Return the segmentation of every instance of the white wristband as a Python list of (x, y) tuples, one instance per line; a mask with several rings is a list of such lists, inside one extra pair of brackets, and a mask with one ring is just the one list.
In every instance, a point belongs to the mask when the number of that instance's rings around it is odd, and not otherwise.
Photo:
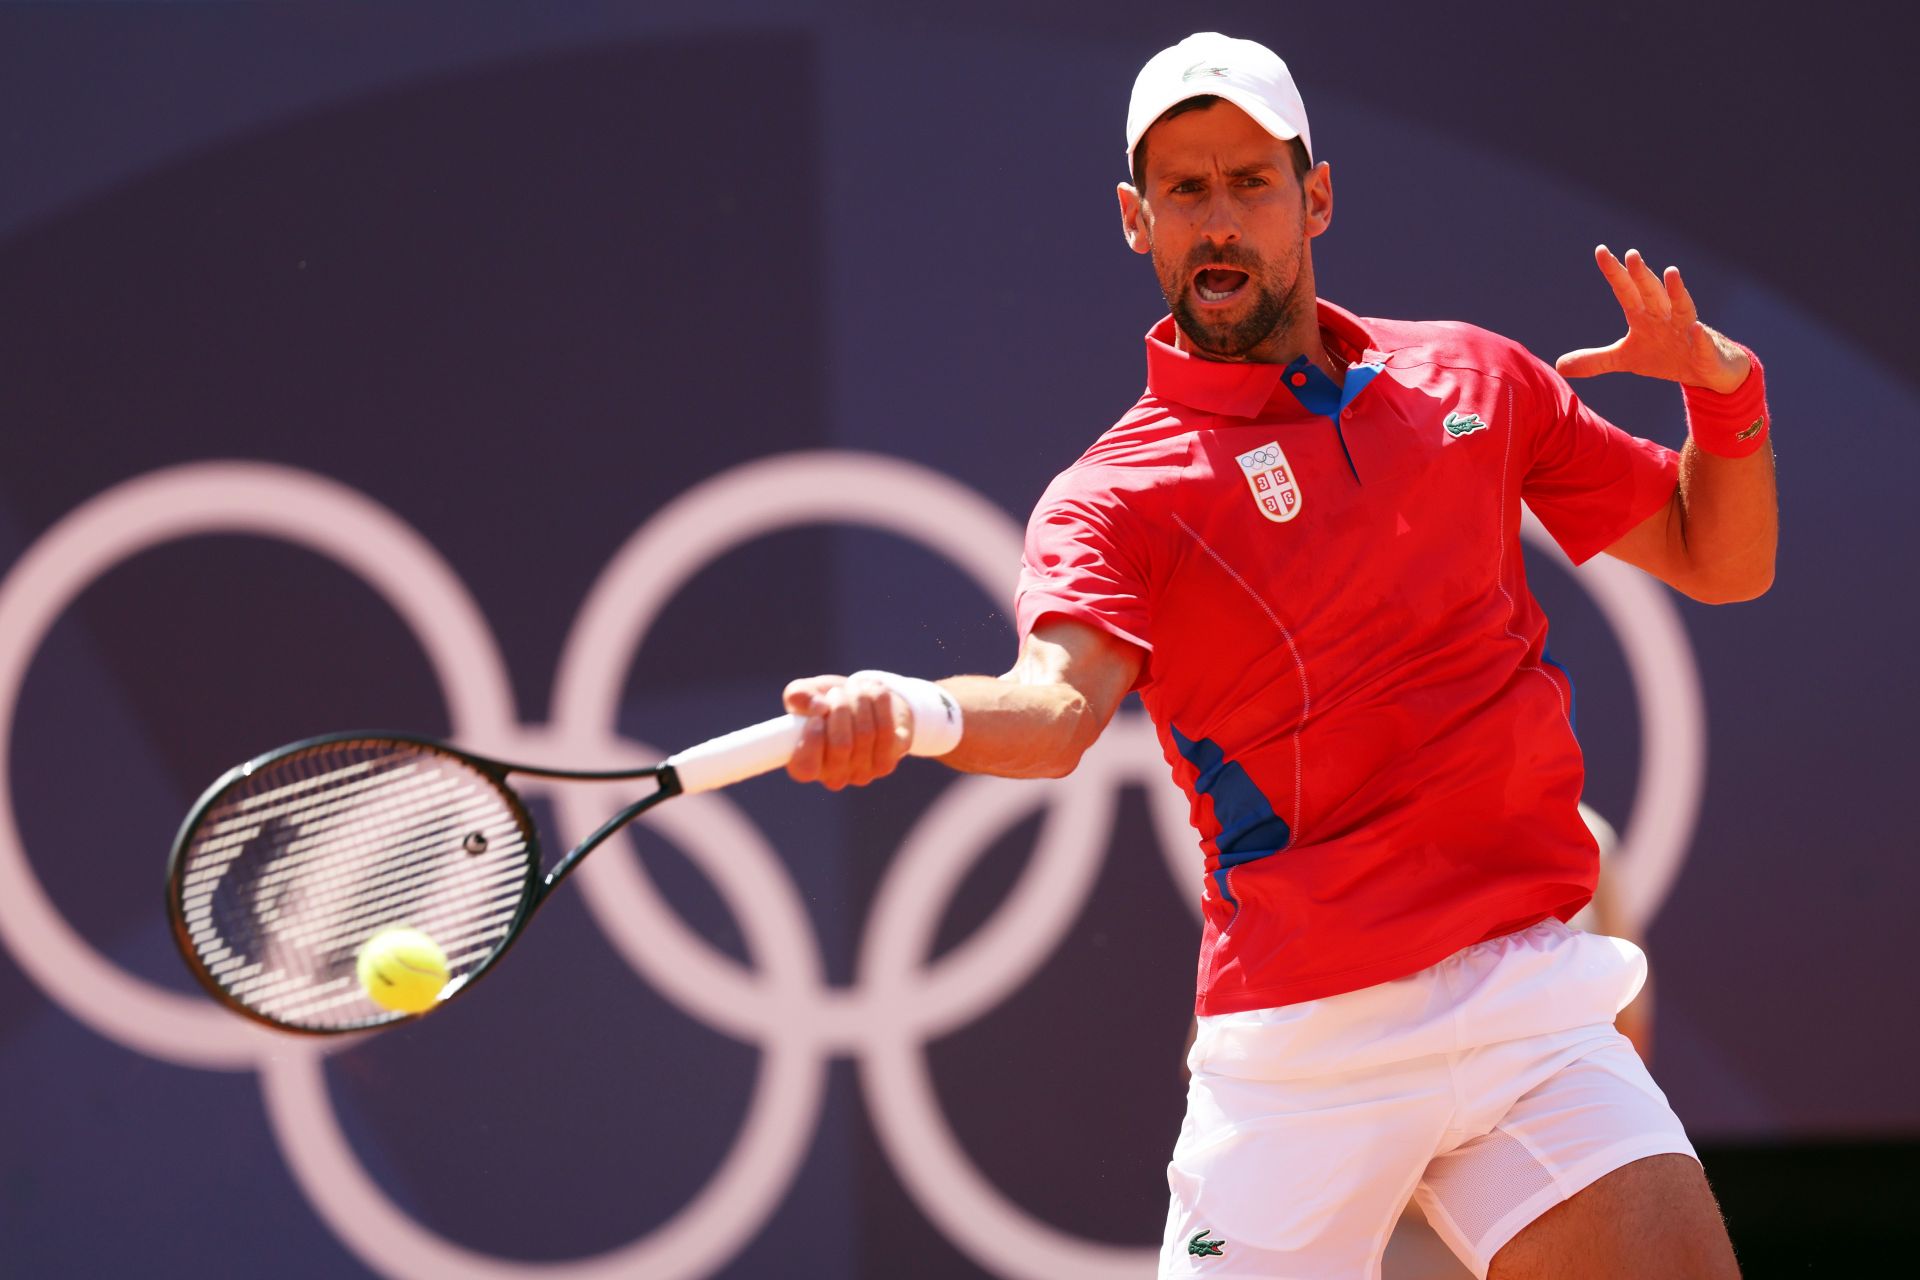
[(907, 704), (912, 718), (912, 739), (908, 754), (924, 757), (937, 757), (947, 754), (959, 744), (962, 734), (962, 713), (957, 701), (947, 692), (931, 681), (877, 670), (866, 670), (852, 674), (851, 680), (872, 679), (884, 684)]

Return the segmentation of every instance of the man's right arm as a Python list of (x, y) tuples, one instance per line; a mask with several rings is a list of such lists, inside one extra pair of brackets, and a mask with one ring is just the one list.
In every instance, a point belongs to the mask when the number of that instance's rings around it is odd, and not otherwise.
[[(1043, 619), (1025, 639), (1013, 668), (1000, 677), (957, 676), (939, 683), (961, 706), (963, 727), (961, 742), (940, 760), (957, 770), (1022, 778), (1057, 777), (1069, 774), (1102, 731), (1137, 678), (1147, 654), (1140, 648), (1087, 624), (1053, 614)], [(864, 784), (893, 771), (911, 738), (910, 711), (878, 681), (852, 681), (840, 676), (818, 676), (790, 682), (783, 697), (788, 711), (809, 717), (810, 722), (787, 771), (801, 782), (818, 781), (832, 790)]]

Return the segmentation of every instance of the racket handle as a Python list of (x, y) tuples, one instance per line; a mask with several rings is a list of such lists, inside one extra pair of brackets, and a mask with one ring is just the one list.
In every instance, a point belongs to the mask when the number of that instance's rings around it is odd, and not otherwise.
[(672, 766), (685, 794), (721, 788), (786, 766), (800, 740), (807, 719), (790, 713), (707, 740), (670, 757), (665, 763)]

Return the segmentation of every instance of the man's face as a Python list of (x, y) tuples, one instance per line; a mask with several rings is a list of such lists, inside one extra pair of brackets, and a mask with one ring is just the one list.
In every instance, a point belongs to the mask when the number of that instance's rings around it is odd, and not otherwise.
[(1203, 354), (1219, 359), (1272, 358), (1273, 350), (1311, 312), (1313, 291), (1305, 241), (1325, 229), (1331, 213), (1331, 189), (1325, 166), (1316, 167), (1303, 181), (1294, 174), (1289, 144), (1273, 137), (1236, 106), (1223, 102), (1158, 121), (1146, 134), (1146, 166), (1139, 193), (1123, 184), (1119, 193), (1129, 241), (1137, 251), (1149, 253), (1168, 306), (1189, 342)]

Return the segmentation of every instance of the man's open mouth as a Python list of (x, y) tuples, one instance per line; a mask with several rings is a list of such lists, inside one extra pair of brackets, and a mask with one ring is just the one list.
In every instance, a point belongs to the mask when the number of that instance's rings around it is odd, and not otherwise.
[(1194, 277), (1195, 292), (1204, 302), (1223, 302), (1233, 297), (1248, 284), (1250, 277), (1247, 272), (1231, 268), (1216, 267), (1199, 270)]

